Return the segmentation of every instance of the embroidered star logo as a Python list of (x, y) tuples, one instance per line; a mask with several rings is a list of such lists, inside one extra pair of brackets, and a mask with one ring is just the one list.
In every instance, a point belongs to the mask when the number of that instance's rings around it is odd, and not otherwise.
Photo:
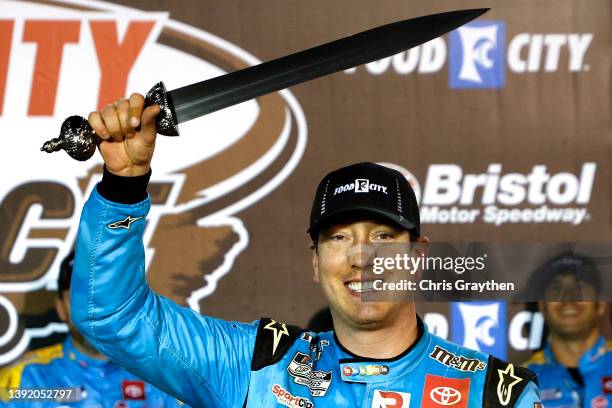
[(132, 223), (143, 218), (144, 217), (135, 217), (129, 216), (123, 220), (111, 223), (108, 226), (109, 229), (120, 229), (118, 228), (130, 229)]
[(274, 355), (281, 339), (283, 335), (289, 336), (288, 329), (284, 323), (279, 323), (272, 319), (264, 328), (266, 330), (270, 330), (274, 332), (274, 336), (273, 347), (272, 355)]
[(514, 368), (513, 364), (508, 364), (505, 370), (498, 369), (499, 379), (497, 387), (497, 392), (500, 403), (504, 406), (508, 405), (510, 401), (512, 394), (512, 388), (517, 384), (522, 381), (522, 378), (518, 377), (514, 374)]

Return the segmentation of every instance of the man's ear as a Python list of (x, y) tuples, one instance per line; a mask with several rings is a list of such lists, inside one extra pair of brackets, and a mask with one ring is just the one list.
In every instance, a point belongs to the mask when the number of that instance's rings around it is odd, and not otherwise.
[(417, 256), (421, 256), (423, 257), (427, 256), (428, 252), (428, 247), (430, 242), (430, 238), (428, 236), (424, 235), (420, 235), (414, 244), (414, 248), (417, 253)]
[(312, 254), (312, 259), (313, 277), (313, 281), (317, 283), (321, 282), (320, 281), (319, 276), (319, 269), (318, 265), (319, 263), (318, 252), (316, 243), (313, 243), (310, 248), (311, 248)]
[[(414, 242), (411, 238), (410, 249), (410, 255), (415, 258), (426, 257), (428, 254), (428, 247), (430, 240), (426, 235), (420, 235)], [(423, 278), (423, 266), (419, 266), (417, 270), (410, 271), (408, 278), (416, 282)]]
[(427, 245), (430, 243), (430, 238), (428, 236), (424, 235), (420, 235), (417, 239), (417, 242), (421, 242)]
[(601, 301), (597, 302), (597, 315), (598, 315), (600, 319), (604, 317), (606, 313), (607, 302), (606, 302)]
[(63, 301), (59, 296), (55, 296), (54, 303), (56, 311), (59, 317), (62, 322), (66, 322), (67, 320), (66, 312)]

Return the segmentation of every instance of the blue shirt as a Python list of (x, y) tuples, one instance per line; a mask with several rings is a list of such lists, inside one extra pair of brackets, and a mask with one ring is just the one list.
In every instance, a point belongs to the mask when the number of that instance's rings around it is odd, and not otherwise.
[[(80, 407), (107, 407), (112, 408), (127, 407), (178, 407), (182, 404), (108, 360), (96, 359), (82, 353), (74, 346), (72, 337), (68, 336), (64, 342), (27, 353), (16, 363), (0, 370), (0, 386), (2, 390), (2, 401), (0, 405), (20, 407), (55, 407), (59, 406)], [(15, 391), (23, 392), (29, 389), (37, 393), (29, 395), (41, 397), (41, 389), (46, 389), (53, 395), (45, 395), (45, 399), (36, 402), (31, 399), (17, 401)], [(54, 392), (61, 389), (65, 391), (60, 394)]]
[(552, 407), (575, 408), (579, 407), (592, 408), (599, 408), (612, 407), (612, 344), (607, 342), (604, 338), (600, 337), (593, 347), (585, 352), (581, 358), (577, 369), (583, 379), (584, 386), (582, 386), (573, 378), (568, 369), (557, 361), (548, 342), (544, 349), (534, 354), (527, 362), (528, 368), (536, 374), (540, 383), (541, 399), (547, 408)]
[(452, 343), (430, 334), (420, 319), (418, 340), (397, 358), (374, 360), (353, 355), (340, 344), (333, 332), (313, 333), (266, 318), (250, 323), (232, 322), (201, 315), (153, 292), (146, 282), (144, 252), (142, 238), (150, 199), (131, 205), (114, 203), (104, 198), (95, 189), (82, 210), (71, 289), (73, 321), (90, 343), (132, 372), (192, 406), (221, 408), (228, 407), (351, 407), (494, 408), (533, 408), (539, 401), (536, 385), (530, 380), (534, 376), (524, 369)]

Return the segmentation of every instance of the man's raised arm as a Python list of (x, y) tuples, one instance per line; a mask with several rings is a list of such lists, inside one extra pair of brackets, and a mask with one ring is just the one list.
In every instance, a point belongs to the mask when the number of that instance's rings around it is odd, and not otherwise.
[(250, 376), (250, 368), (257, 327), (253, 324), (234, 323), (202, 316), (154, 293), (145, 281), (144, 252), (142, 237), (150, 202), (146, 192), (156, 135), (154, 119), (159, 110), (157, 104), (144, 109), (144, 97), (134, 93), (129, 100), (121, 100), (89, 115), (89, 122), (102, 140), (99, 147), (105, 163), (103, 181), (94, 189), (83, 210), (79, 229), (71, 288), (72, 318), (76, 326), (96, 348), (130, 371), (183, 401), (193, 406), (240, 407), (246, 398)]

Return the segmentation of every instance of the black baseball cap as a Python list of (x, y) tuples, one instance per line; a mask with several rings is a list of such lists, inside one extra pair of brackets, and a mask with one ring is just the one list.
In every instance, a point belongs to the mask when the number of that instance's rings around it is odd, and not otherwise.
[(416, 237), (420, 236), (420, 219), (418, 206), (415, 194), (407, 179), (398, 171), (384, 166), (369, 162), (362, 162), (338, 169), (325, 176), (318, 186), (310, 215), (310, 225), (307, 232), (314, 238), (323, 225), (327, 225), (339, 216), (351, 213), (367, 213), (384, 218), (408, 230)]
[(573, 275), (578, 282), (587, 284), (593, 287), (598, 294), (602, 288), (600, 272), (593, 258), (583, 255), (571, 252), (565, 252), (551, 259), (547, 262), (534, 274), (541, 283), (543, 292), (553, 280), (558, 276), (569, 275)]

